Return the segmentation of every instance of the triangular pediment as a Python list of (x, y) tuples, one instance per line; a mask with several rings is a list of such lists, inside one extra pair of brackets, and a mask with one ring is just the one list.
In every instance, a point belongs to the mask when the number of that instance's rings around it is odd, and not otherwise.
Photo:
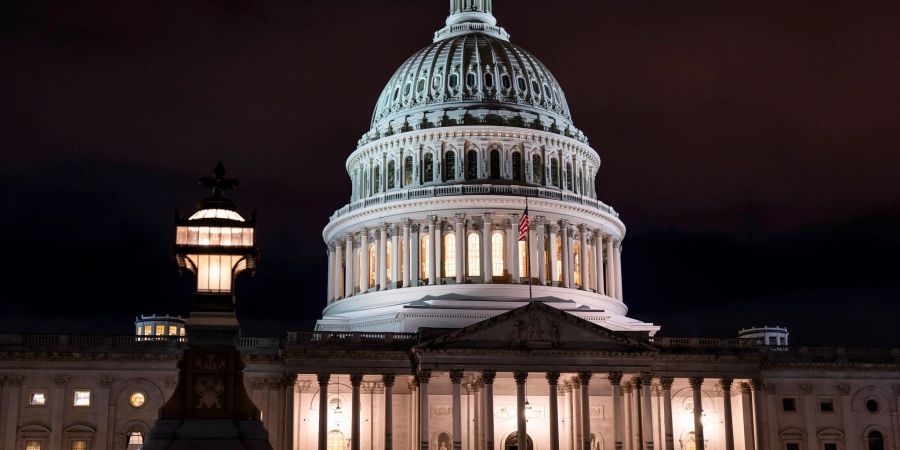
[(419, 347), (423, 349), (445, 350), (458, 349), (494, 349), (525, 350), (552, 349), (609, 352), (655, 352), (659, 351), (645, 340), (620, 332), (610, 330), (540, 302), (532, 302), (527, 305), (421, 343)]

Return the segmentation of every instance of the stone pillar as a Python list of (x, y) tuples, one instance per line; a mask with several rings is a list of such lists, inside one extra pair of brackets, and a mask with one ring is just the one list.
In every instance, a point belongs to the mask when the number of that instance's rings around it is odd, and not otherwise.
[(545, 228), (546, 220), (544, 216), (536, 216), (534, 223), (535, 241), (533, 244), (536, 255), (536, 263), (532, 269), (532, 274), (536, 273), (538, 279), (537, 283), (542, 286), (546, 285), (546, 265), (545, 251), (546, 247), (545, 242), (545, 237), (546, 233)]
[(583, 224), (578, 226), (579, 232), (580, 254), (580, 267), (581, 283), (580, 290), (589, 290), (588, 262), (587, 241), (587, 234), (591, 232), (588, 227)]
[(330, 375), (328, 374), (318, 374), (317, 379), (319, 386), (319, 400), (318, 423), (318, 450), (327, 450), (328, 420), (328, 386)]
[(351, 400), (352, 404), (351, 419), (351, 450), (360, 450), (360, 433), (361, 429), (360, 416), (361, 407), (360, 388), (363, 377), (361, 374), (351, 374), (350, 378), (352, 390), (352, 396)]
[(664, 450), (674, 450), (674, 436), (673, 427), (672, 404), (672, 398), (671, 389), (674, 379), (670, 377), (662, 377), (660, 380), (663, 402), (664, 432)]
[(610, 297), (616, 298), (615, 279), (615, 269), (613, 251), (614, 250), (612, 237), (608, 236), (605, 242), (606, 270), (605, 269), (606, 295)]
[(613, 254), (615, 261), (615, 269), (616, 277), (615, 281), (616, 285), (616, 298), (622, 301), (624, 300), (622, 282), (622, 274), (621, 257), (622, 247), (620, 242), (616, 242)]
[(377, 280), (379, 284), (379, 290), (384, 290), (388, 288), (387, 281), (387, 244), (389, 224), (385, 223), (380, 228), (379, 232), (380, 232), (378, 247), (378, 266)]
[(513, 373), (516, 384), (517, 412), (517, 444), (519, 449), (527, 449), (527, 422), (525, 402), (526, 402), (525, 393), (528, 373), (524, 371), (517, 371)]
[[(96, 441), (110, 449), (114, 441), (114, 435), (115, 403), (112, 397), (112, 387), (115, 381), (113, 377), (105, 376), (101, 376), (98, 381), (100, 388), (97, 397), (97, 404), (92, 406), (97, 407), (99, 411), (106, 411), (106, 420), (98, 423), (96, 430)], [(3, 383), (0, 383), (1, 388)]]
[(642, 414), (642, 423), (641, 427), (645, 450), (653, 450), (654, 446), (653, 437), (652, 398), (651, 387), (652, 389), (652, 375), (648, 372), (642, 372), (640, 377), (642, 390), (642, 404), (641, 408)]
[(326, 251), (328, 260), (327, 273), (327, 303), (329, 304), (335, 299), (334, 292), (334, 281), (336, 277), (334, 269), (335, 265), (335, 253), (332, 249), (330, 243)]
[(410, 399), (408, 407), (408, 422), (407, 426), (408, 432), (408, 449), (417, 449), (419, 445), (418, 440), (418, 376), (414, 376), (408, 381), (407, 385), (410, 392)]
[(694, 436), (695, 440), (696, 450), (704, 450), (705, 446), (702, 419), (702, 389), (703, 377), (691, 377), (689, 381), (692, 389), (693, 399)]
[(731, 387), (733, 383), (733, 378), (722, 378), (720, 381), (720, 385), (723, 397), (723, 413), (725, 446), (725, 450), (735, 450), (731, 396)]
[(551, 285), (555, 286), (559, 277), (558, 271), (555, 263), (559, 257), (558, 250), (558, 240), (559, 226), (556, 224), (550, 224), (550, 241), (549, 245)]
[(395, 374), (384, 374), (382, 378), (384, 389), (384, 443), (383, 450), (393, 450), (393, 406), (392, 391), (395, 380)]
[(765, 419), (764, 415), (763, 404), (765, 400), (765, 396), (763, 392), (763, 380), (759, 379), (751, 379), (752, 399), (754, 410), (753, 419), (755, 433), (754, 434), (757, 447), (757, 450), (764, 450), (767, 446), (765, 442), (764, 427), (764, 423)]
[(353, 277), (353, 264), (354, 266), (353, 257), (354, 259), (353, 246), (354, 240), (352, 235), (348, 234), (345, 238), (345, 253), (344, 255), (345, 259), (344, 298), (352, 296), (354, 292)]
[(560, 376), (559, 372), (552, 371), (546, 373), (546, 378), (548, 382), (548, 386), (549, 390), (548, 395), (549, 415), (548, 420), (550, 444), (550, 450), (560, 450), (559, 425), (558, 402), (558, 381)]
[(19, 403), (21, 399), (20, 389), (25, 377), (19, 376), (9, 376), (6, 380), (7, 387), (5, 404), (6, 408), (4, 416), (5, 423), (4, 448), (8, 449), (12, 449), (16, 448), (19, 415), (20, 407)]
[(569, 253), (571, 252), (570, 241), (568, 235), (568, 223), (564, 220), (560, 220), (560, 234), (562, 254), (561, 256), (562, 286), (565, 287), (570, 287), (570, 270), (569, 266), (570, 260)]
[(519, 271), (519, 247), (518, 232), (519, 214), (512, 214), (507, 224), (507, 228), (506, 233), (509, 250), (509, 255), (510, 266), (508, 270), (511, 275), (512, 282), (515, 284), (521, 284), (521, 275)]
[(740, 382), (741, 396), (742, 418), (743, 425), (744, 447), (745, 450), (754, 450), (755, 448), (753, 416), (753, 407), (751, 397), (751, 387), (749, 382)]
[(573, 447), (577, 450), (581, 450), (583, 440), (582, 437), (582, 425), (581, 402), (581, 390), (582, 388), (578, 379), (577, 376), (572, 379), (573, 399), (572, 406), (573, 410), (572, 415), (572, 421), (573, 425), (572, 429), (573, 441)]
[(581, 387), (582, 433), (582, 450), (591, 450), (590, 447), (591, 442), (590, 437), (590, 416), (589, 385), (592, 374), (587, 371), (580, 371), (578, 376)]
[(612, 390), (614, 441), (614, 450), (623, 450), (623, 420), (621, 382), (623, 375), (621, 371), (610, 371), (608, 377)]
[(428, 255), (429, 272), (428, 270), (429, 281), (428, 284), (433, 285), (437, 284), (438, 270), (437, 265), (438, 261), (437, 257), (438, 239), (439, 235), (438, 231), (439, 225), (439, 218), (435, 215), (429, 216), (430, 228), (430, 233)]
[(452, 422), (453, 450), (460, 450), (461, 448), (462, 429), (460, 388), (460, 384), (464, 374), (462, 369), (454, 369), (450, 371), (452, 406)]
[(457, 213), (455, 216), (455, 227), (456, 249), (456, 283), (461, 284), (463, 283), (465, 275), (466, 247), (465, 222), (465, 214), (461, 213)]
[(400, 285), (400, 268), (402, 264), (401, 260), (398, 230), (396, 225), (392, 225), (391, 235), (391, 282), (395, 287)]
[(369, 258), (368, 254), (369, 250), (368, 241), (368, 229), (363, 228), (360, 237), (360, 253), (361, 257), (360, 268), (360, 290), (362, 294), (369, 289)]
[(295, 426), (294, 409), (295, 391), (297, 383), (297, 378), (296, 374), (290, 374), (283, 379), (283, 412), (283, 448), (286, 450), (292, 450), (294, 447), (294, 436)]
[(344, 261), (343, 248), (339, 241), (335, 249), (334, 274), (334, 278), (332, 279), (333, 287), (334, 300), (345, 298), (344, 283), (345, 278), (343, 265)]
[(624, 393), (624, 403), (625, 407), (624, 422), (624, 442), (627, 450), (637, 450), (634, 445), (632, 432), (633, 428), (633, 416), (632, 412), (633, 404), (632, 398), (633, 390), (631, 382), (626, 382), (623, 387)]
[(593, 238), (594, 257), (594, 286), (595, 290), (599, 295), (605, 292), (603, 260), (603, 249), (602, 234), (599, 230), (595, 230)]
[(492, 215), (491, 213), (483, 213), (482, 232), (482, 247), (483, 275), (484, 283), (492, 283), (492, 247), (491, 243)]
[(421, 272), (421, 263), (420, 265), (421, 252), (420, 225), (415, 223), (411, 225), (411, 234), (409, 246), (410, 252), (410, 263), (409, 267), (410, 273), (410, 286), (418, 286), (419, 284)]
[(493, 384), (496, 376), (496, 372), (492, 370), (484, 370), (482, 374), (482, 380), (484, 383), (484, 399), (485, 411), (484, 424), (486, 447), (487, 450), (494, 450), (494, 431)]
[(402, 278), (402, 283), (403, 287), (409, 287), (411, 284), (410, 263), (411, 247), (410, 242), (411, 222), (410, 218), (403, 221), (403, 234), (402, 238), (403, 242), (402, 267), (403, 271)]
[(428, 385), (431, 375), (431, 369), (420, 369), (418, 373), (419, 387), (419, 436), (420, 450), (429, 450), (429, 408)]
[(642, 428), (643, 423), (642, 404), (642, 382), (640, 377), (634, 377), (632, 381), (634, 397), (633, 398), (633, 417), (634, 425), (632, 438), (634, 443), (634, 448), (637, 450), (644, 450), (644, 444)]
[(59, 449), (62, 438), (62, 432), (64, 411), (66, 409), (66, 387), (71, 377), (65, 376), (55, 376), (54, 381), (55, 388), (48, 400), (50, 404), (50, 432), (48, 440), (49, 448), (55, 450)]

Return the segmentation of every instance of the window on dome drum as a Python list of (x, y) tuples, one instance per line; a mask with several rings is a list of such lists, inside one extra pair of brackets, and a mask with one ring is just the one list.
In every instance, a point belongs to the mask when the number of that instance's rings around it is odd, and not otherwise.
[(29, 406), (45, 406), (46, 404), (47, 395), (45, 391), (41, 390), (36, 390), (29, 392)]
[(412, 185), (413, 175), (413, 158), (410, 156), (406, 156), (404, 163), (404, 186)]
[(573, 187), (573, 175), (572, 167), (571, 163), (566, 163), (566, 190), (570, 190), (571, 191)]
[(71, 442), (70, 450), (87, 450), (88, 448), (87, 441), (83, 440), (75, 440)]
[(489, 89), (494, 87), (493, 75), (490, 73), (485, 73), (484, 77), (484, 81), (485, 87)]
[(444, 248), (443, 252), (444, 258), (444, 277), (456, 277), (456, 237), (454, 233), (449, 233), (444, 236)]
[(438, 91), (440, 89), (442, 80), (442, 76), (439, 74), (437, 74), (433, 77), (432, 82), (432, 88), (434, 91)]
[(420, 242), (421, 242), (420, 249), (420, 276), (419, 278), (424, 280), (429, 278), (430, 270), (430, 258), (429, 249), (430, 237), (427, 233), (421, 237)]
[(344, 436), (342, 432), (337, 430), (333, 430), (328, 433), (327, 444), (327, 450), (344, 450), (345, 446)]
[(552, 96), (551, 97), (551, 92), (549, 86), (545, 84), (543, 85), (544, 91), (544, 95), (547, 100), (550, 100)]
[(494, 277), (502, 277), (504, 274), (504, 234), (500, 231), (494, 231), (491, 235), (491, 253), (492, 275)]
[(797, 410), (796, 399), (794, 398), (783, 398), (782, 401), (783, 407), (783, 411), (788, 412), (796, 412)]
[(868, 411), (872, 413), (877, 413), (879, 410), (879, 405), (877, 401), (873, 399), (870, 399), (865, 402), (865, 406)]
[(551, 184), (555, 187), (560, 188), (559, 179), (559, 166), (558, 162), (556, 158), (551, 158)]
[(380, 193), (380, 184), (381, 186), (380, 177), (380, 166), (376, 165), (373, 170), (374, 193), (376, 194)]
[(368, 245), (368, 284), (370, 287), (375, 286), (376, 258), (376, 249), (374, 243)]
[(581, 266), (581, 252), (580, 243), (576, 240), (573, 244), (573, 268), (574, 278), (573, 283), (578, 286), (582, 285), (581, 273), (582, 275)]
[(490, 177), (493, 179), (500, 179), (500, 152), (496, 149), (491, 151), (490, 156)]
[(455, 179), (455, 152), (449, 150), (445, 155), (444, 172), (445, 170), (445, 180), (450, 181)]
[(459, 75), (455, 72), (450, 74), (449, 79), (449, 84), (450, 88), (455, 89), (459, 86)]
[(866, 436), (867, 446), (867, 450), (885, 450), (884, 439), (882, 433), (876, 430), (871, 430)]
[(510, 75), (505, 74), (501, 76), (501, 81), (503, 89), (508, 90), (511, 88), (511, 80), (509, 76)]
[(539, 184), (544, 184), (544, 177), (543, 168), (541, 162), (541, 156), (535, 153), (532, 157), (532, 174), (533, 182)]
[(417, 84), (416, 89), (417, 94), (422, 94), (425, 89), (426, 84), (426, 80), (423, 78), (418, 80)]
[(512, 157), (512, 169), (513, 175), (512, 173), (513, 180), (519, 182), (523, 181), (522, 170), (522, 165), (521, 154), (518, 152), (513, 152)]
[(540, 95), (540, 88), (538, 83), (536, 80), (532, 80), (531, 84), (533, 95), (537, 96)]
[(468, 252), (467, 264), (468, 276), (481, 276), (480, 263), (481, 259), (480, 252), (480, 238), (478, 232), (470, 232), (467, 238), (468, 242), (467, 254)]
[(385, 261), (386, 281), (389, 283), (393, 281), (392, 278), (392, 242), (388, 239), (385, 244), (386, 253), (385, 254)]
[(411, 82), (407, 82), (404, 87), (403, 96), (406, 97), (410, 95), (412, 83)]
[(400, 88), (401, 87), (397, 86), (394, 91), (393, 98), (393, 100), (397, 100), (400, 92)]
[(434, 162), (432, 153), (426, 153), (424, 157), (423, 180), (424, 183), (432, 182), (434, 181), (433, 172)]
[(518, 260), (519, 268), (518, 266), (519, 274), (520, 278), (527, 278), (527, 245), (526, 241), (518, 241)]
[(562, 278), (562, 240), (557, 236), (556, 242), (557, 246), (556, 253), (556, 261), (554, 262), (555, 266), (556, 278), (554, 281), (561, 282)]
[(478, 159), (477, 153), (474, 149), (467, 152), (466, 163), (466, 179), (469, 180), (478, 179)]
[(834, 412), (834, 404), (833, 399), (829, 398), (821, 398), (820, 401), (820, 412), (826, 413), (830, 413)]
[(467, 73), (466, 82), (467, 87), (471, 89), (475, 88), (477, 79), (476, 78), (476, 74), (472, 72)]
[(25, 450), (42, 450), (42, 446), (40, 441), (29, 440), (25, 442)]
[(519, 77), (517, 78), (518, 90), (523, 93), (527, 90), (527, 85), (526, 81), (523, 77)]
[(73, 406), (78, 407), (91, 407), (91, 391), (85, 390), (75, 390), (73, 398)]
[(386, 172), (387, 180), (387, 185), (388, 189), (393, 189), (395, 186), (395, 162), (392, 160), (387, 163), (387, 174)]

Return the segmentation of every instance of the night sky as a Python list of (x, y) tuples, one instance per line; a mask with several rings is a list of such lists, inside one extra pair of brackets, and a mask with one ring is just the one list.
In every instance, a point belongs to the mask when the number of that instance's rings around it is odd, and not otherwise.
[[(187, 313), (193, 277), (178, 274), (172, 254), (174, 207), (188, 214), (205, 193), (195, 183), (221, 159), (242, 185), (232, 196), (245, 213), (258, 209), (262, 260), (256, 278), (244, 277), (237, 282), (238, 310), (246, 334), (283, 336), (286, 329), (310, 330), (324, 305), (326, 258), (321, 232), (331, 213), (348, 202), (351, 186), (343, 164), (368, 126), (377, 96), (396, 67), (428, 42), (447, 16), (446, 0), (344, 0), (184, 2), (164, 1), (4, 2), (0, 7), (0, 231), (6, 252), (0, 260), (0, 332), (131, 333), (134, 315), (154, 313)], [(624, 292), (631, 316), (663, 324), (662, 335), (732, 337), (741, 326), (788, 325), (793, 344), (900, 345), (900, 26), (900, 1), (571, 0), (495, 0), (495, 14), (516, 43), (533, 52), (554, 73), (567, 95), (574, 119), (604, 160), (597, 182), (600, 199), (615, 206), (629, 230), (624, 245)]]

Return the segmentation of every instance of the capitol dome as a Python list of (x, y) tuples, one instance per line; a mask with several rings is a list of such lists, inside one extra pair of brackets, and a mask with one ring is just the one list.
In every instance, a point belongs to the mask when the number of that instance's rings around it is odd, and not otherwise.
[(574, 127), (567, 102), (558, 82), (546, 67), (530, 52), (510, 42), (505, 30), (497, 26), (489, 5), (475, 6), (462, 4), (452, 11), (445, 28), (435, 33), (434, 42), (416, 53), (404, 62), (389, 80), (378, 99), (369, 131), (360, 141), (360, 145), (385, 136), (407, 131), (448, 126), (485, 124), (546, 130), (584, 141), (584, 134)]

